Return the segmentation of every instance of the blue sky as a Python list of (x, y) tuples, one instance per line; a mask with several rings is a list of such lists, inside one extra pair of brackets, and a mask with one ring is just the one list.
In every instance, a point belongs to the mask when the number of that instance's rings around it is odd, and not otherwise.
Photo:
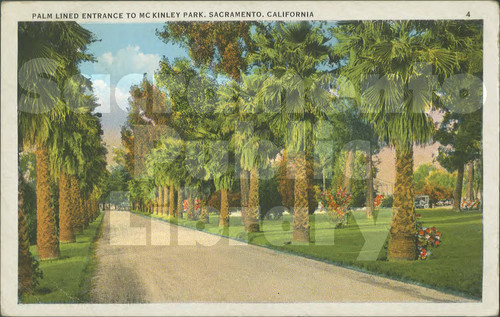
[(155, 31), (163, 27), (163, 23), (128, 23), (124, 24), (114, 23), (98, 24), (80, 24), (85, 28), (93, 32), (99, 41), (92, 43), (87, 50), (95, 56), (97, 62), (91, 63), (87, 62), (80, 65), (80, 69), (83, 74), (90, 77), (93, 82), (94, 92), (101, 106), (96, 111), (103, 113), (102, 122), (104, 133), (104, 140), (108, 146), (108, 151), (111, 152), (111, 147), (119, 145), (120, 128), (126, 121), (129, 92), (130, 86), (140, 82), (144, 73), (151, 79), (154, 72), (158, 67), (160, 59), (165, 55), (170, 61), (177, 57), (188, 57), (186, 50), (176, 45), (166, 44), (156, 36)]
[[(164, 23), (82, 23), (83, 27), (93, 32), (97, 41), (88, 46), (88, 51), (95, 56), (96, 62), (87, 62), (80, 65), (81, 72), (92, 80), (95, 94), (101, 106), (95, 110), (102, 113), (102, 124), (104, 132), (103, 138), (107, 145), (109, 153), (112, 153), (112, 148), (120, 145), (120, 129), (126, 123), (128, 105), (129, 91), (132, 85), (140, 83), (145, 72), (151, 81), (154, 73), (158, 68), (160, 60), (165, 56), (171, 61), (179, 57), (188, 57), (187, 50), (171, 43), (166, 44), (156, 36), (156, 29), (163, 29)], [(111, 159), (111, 154), (107, 159)]]

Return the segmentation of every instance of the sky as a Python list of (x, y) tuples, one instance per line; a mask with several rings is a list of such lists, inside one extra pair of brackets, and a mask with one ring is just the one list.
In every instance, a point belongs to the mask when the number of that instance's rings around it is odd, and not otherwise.
[[(94, 63), (87, 62), (80, 65), (81, 72), (92, 79), (95, 94), (101, 106), (95, 110), (102, 113), (103, 138), (108, 150), (108, 163), (112, 164), (113, 148), (121, 146), (120, 133), (121, 128), (126, 121), (130, 85), (139, 84), (143, 77), (144, 72), (151, 81), (154, 73), (158, 67), (160, 60), (166, 55), (170, 61), (179, 57), (188, 57), (187, 50), (171, 43), (166, 44), (157, 37), (155, 33), (157, 29), (162, 29), (164, 23), (128, 23), (124, 24), (112, 23), (92, 23), (81, 25), (94, 33), (98, 40), (88, 46), (88, 51), (94, 55), (96, 59)], [(394, 149), (384, 148), (374, 159), (379, 170), (378, 179), (385, 184), (393, 184), (395, 175), (394, 165), (395, 159)], [(415, 169), (419, 164), (432, 163), (437, 151), (438, 143), (431, 146), (415, 148)]]
[(108, 148), (108, 153), (112, 153), (112, 147), (120, 145), (120, 128), (126, 121), (130, 85), (139, 84), (146, 72), (149, 79), (153, 80), (153, 75), (163, 57), (168, 55), (169, 60), (179, 57), (188, 57), (187, 52), (178, 46), (171, 44), (166, 44), (157, 37), (155, 31), (163, 27), (163, 23), (120, 24), (114, 23), (80, 24), (95, 34), (97, 41), (89, 45), (88, 51), (95, 56), (96, 62), (85, 62), (80, 65), (81, 72), (92, 80), (95, 94), (101, 106), (97, 108), (96, 112), (102, 112), (102, 124), (104, 132), (103, 138)]

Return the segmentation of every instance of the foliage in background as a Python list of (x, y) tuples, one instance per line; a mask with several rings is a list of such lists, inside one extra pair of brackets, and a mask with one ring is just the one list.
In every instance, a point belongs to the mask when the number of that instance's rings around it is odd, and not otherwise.
[(456, 173), (450, 173), (443, 169), (441, 169), (429, 163), (430, 164), (423, 164), (419, 165), (414, 174), (413, 182), (414, 182), (415, 193), (418, 195), (428, 195), (430, 204), (431, 207), (435, 205), (439, 200), (450, 199), (453, 197), (453, 192), (456, 181)]

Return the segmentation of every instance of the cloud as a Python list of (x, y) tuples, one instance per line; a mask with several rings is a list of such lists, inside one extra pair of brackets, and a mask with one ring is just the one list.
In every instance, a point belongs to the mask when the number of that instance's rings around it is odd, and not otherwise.
[(95, 110), (101, 112), (102, 116), (101, 120), (104, 133), (103, 140), (110, 146), (118, 146), (120, 142), (119, 134), (120, 128), (126, 121), (130, 86), (141, 82), (144, 73), (148, 73), (148, 78), (152, 79), (154, 72), (159, 67), (160, 56), (157, 54), (147, 54), (141, 51), (140, 46), (129, 46), (114, 51), (110, 51), (97, 56), (97, 61), (92, 64), (93, 74), (88, 74), (93, 84), (93, 91), (98, 103), (102, 105)]
[(104, 74), (111, 74), (111, 82), (115, 83), (125, 76), (133, 73), (142, 74), (147, 73), (150, 79), (159, 65), (160, 58), (159, 54), (146, 54), (142, 52), (139, 46), (129, 46), (128, 47), (122, 48), (115, 52), (107, 52), (97, 57), (97, 63), (94, 64), (95, 71)]
[(108, 76), (99, 76), (93, 75), (91, 78), (93, 88), (93, 92), (96, 97), (97, 103), (101, 105), (96, 108), (96, 112), (109, 113), (111, 108), (110, 109), (111, 95), (111, 90), (109, 84), (109, 79), (103, 78)]
[(106, 52), (108, 53), (104, 53), (101, 57), (102, 61), (108, 64), (109, 65), (111, 65), (112, 64), (114, 59), (113, 56), (111, 52)]

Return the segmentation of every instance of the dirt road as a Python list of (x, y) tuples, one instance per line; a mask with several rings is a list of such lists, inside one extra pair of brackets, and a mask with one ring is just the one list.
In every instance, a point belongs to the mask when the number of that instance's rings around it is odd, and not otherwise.
[(97, 303), (188, 302), (363, 302), (439, 301), (444, 302), (467, 301), (462, 298), (425, 288), (370, 275), (297, 256), (289, 255), (198, 231), (173, 225), (127, 212), (112, 211), (105, 214), (103, 234), (98, 242), (97, 251), (98, 261), (96, 273), (93, 279), (92, 300)]

